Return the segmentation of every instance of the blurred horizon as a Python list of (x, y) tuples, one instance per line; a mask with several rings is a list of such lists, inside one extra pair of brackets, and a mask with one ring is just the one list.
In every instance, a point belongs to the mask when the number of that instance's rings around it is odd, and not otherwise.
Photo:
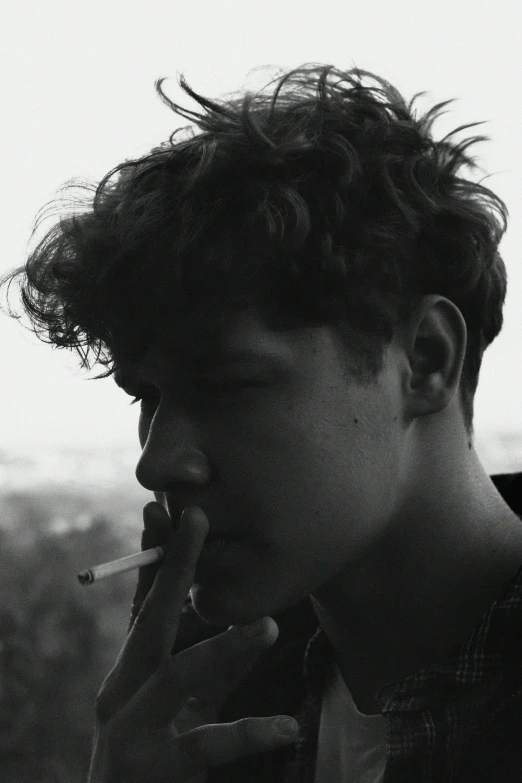
[[(119, 530), (131, 534), (142, 530), (142, 505), (154, 499), (153, 494), (138, 483), (134, 471), (141, 452), (138, 445), (112, 444), (108, 446), (86, 447), (79, 445), (44, 447), (37, 451), (22, 446), (16, 449), (0, 448), (0, 502), (3, 512), (0, 522), (0, 529), (11, 529), (19, 515), (19, 511), (10, 517), (10, 502), (14, 500), (33, 500), (39, 498), (53, 510), (48, 522), (50, 532), (58, 534), (71, 530), (88, 528), (96, 517), (110, 518), (113, 525)], [(522, 472), (522, 433), (500, 432), (484, 436), (475, 436), (475, 446), (485, 470), (491, 475), (502, 473)]]

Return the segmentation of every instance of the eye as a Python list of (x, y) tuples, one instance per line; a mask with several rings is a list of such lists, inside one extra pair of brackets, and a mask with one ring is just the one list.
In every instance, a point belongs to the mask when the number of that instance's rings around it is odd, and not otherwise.
[(257, 380), (239, 379), (219, 380), (205, 379), (201, 379), (197, 382), (197, 386), (202, 390), (211, 394), (220, 393), (231, 393), (240, 392), (247, 389), (264, 385), (261, 381)]
[[(220, 379), (200, 378), (191, 383), (190, 399), (198, 406), (211, 404), (215, 402), (224, 403), (228, 400), (232, 401), (256, 387), (260, 387), (266, 385), (263, 381), (251, 379)], [(129, 404), (141, 403), (141, 414), (153, 416), (161, 398), (161, 393), (155, 388), (147, 389), (137, 393)]]

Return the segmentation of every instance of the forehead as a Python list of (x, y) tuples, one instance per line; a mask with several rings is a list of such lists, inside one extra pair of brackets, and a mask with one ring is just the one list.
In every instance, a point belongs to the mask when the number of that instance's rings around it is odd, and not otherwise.
[[(304, 354), (313, 354), (318, 350), (314, 347), (318, 332), (327, 327), (279, 326), (269, 325), (258, 309), (250, 306), (227, 316), (219, 322), (202, 321), (196, 317), (192, 320), (187, 319), (180, 325), (170, 326), (157, 336), (148, 349), (142, 360), (131, 365), (123, 362), (120, 370), (126, 375), (131, 372), (149, 374), (165, 368), (204, 366), (227, 359), (266, 357), (289, 362)], [(114, 377), (117, 381), (121, 372)]]

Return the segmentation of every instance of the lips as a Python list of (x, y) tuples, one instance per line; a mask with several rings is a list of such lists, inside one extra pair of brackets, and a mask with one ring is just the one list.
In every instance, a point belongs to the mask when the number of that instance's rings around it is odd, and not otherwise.
[(225, 572), (229, 574), (244, 570), (245, 566), (245, 550), (244, 543), (240, 537), (236, 536), (228, 536), (226, 537), (215, 537), (210, 540), (206, 540), (201, 550), (196, 571), (196, 580), (218, 574), (223, 575)]
[(212, 522), (216, 523), (216, 514), (211, 512), (207, 511), (207, 503), (198, 503), (193, 500), (188, 500), (185, 502), (174, 502), (169, 498), (167, 498), (167, 505), (170, 518), (179, 520), (185, 508), (192, 506), (196, 506), (203, 511), (211, 525), (205, 542), (220, 538), (236, 537), (229, 529), (222, 529)]
[[(202, 503), (197, 503), (192, 500), (188, 500), (185, 502), (172, 502), (171, 498), (166, 498), (168, 508), (171, 519), (179, 519), (184, 509), (188, 506), (192, 506), (197, 505), (205, 514), (210, 522), (215, 519), (215, 515), (208, 512), (205, 507), (207, 505)], [(208, 546), (213, 543), (229, 541), (238, 538), (237, 534), (233, 533), (229, 530), (216, 528), (215, 524), (209, 531), (203, 546)]]
[(212, 532), (207, 535), (203, 546), (207, 546), (214, 543), (219, 541), (223, 541), (223, 542), (232, 540), (238, 537), (234, 534), (228, 533)]

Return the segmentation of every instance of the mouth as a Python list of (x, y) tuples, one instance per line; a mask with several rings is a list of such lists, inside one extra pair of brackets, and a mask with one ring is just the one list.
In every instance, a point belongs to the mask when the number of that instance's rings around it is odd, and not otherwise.
[[(237, 533), (228, 532), (218, 527), (213, 527), (207, 535), (201, 550), (200, 556), (200, 560), (203, 564), (208, 565), (215, 562), (219, 554), (219, 562), (222, 562), (228, 552), (230, 556), (227, 562), (233, 563), (232, 555), (237, 554), (237, 550), (242, 548), (240, 537)], [(179, 517), (183, 511), (178, 512), (179, 508), (183, 509), (187, 506), (182, 503), (168, 506), (171, 517)], [(204, 511), (205, 515), (208, 512)]]
[(229, 534), (209, 533), (206, 538), (203, 547), (205, 549), (212, 547), (221, 547), (239, 538), (235, 535)]
[(238, 570), (242, 572), (245, 566), (245, 557), (247, 553), (245, 549), (245, 542), (238, 535), (224, 534), (214, 534), (208, 535), (202, 548), (196, 569), (196, 574), (198, 578), (212, 574), (228, 572), (229, 573), (236, 573)]

